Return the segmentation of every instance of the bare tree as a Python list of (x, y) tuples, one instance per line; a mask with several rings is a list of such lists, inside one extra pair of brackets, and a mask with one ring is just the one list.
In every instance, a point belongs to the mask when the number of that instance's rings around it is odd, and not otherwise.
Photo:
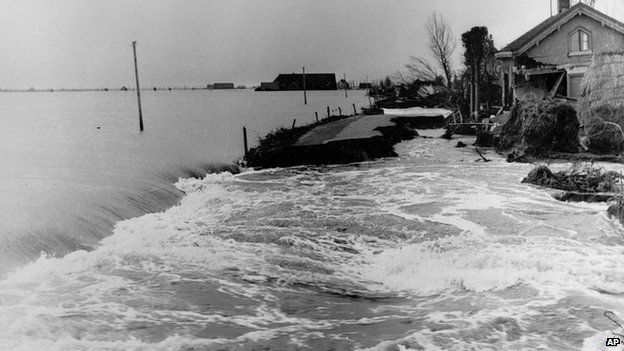
[(434, 12), (428, 19), (426, 27), (429, 41), (429, 47), (432, 55), (442, 69), (447, 82), (447, 86), (450, 90), (452, 87), (452, 71), (451, 58), (456, 49), (457, 43), (455, 38), (452, 33), (449, 23), (440, 15)]
[(407, 72), (405, 78), (401, 77), (406, 82), (409, 80), (413, 81), (416, 80), (431, 81), (435, 81), (440, 75), (435, 67), (427, 60), (423, 58), (419, 57), (410, 56), (410, 63), (406, 64)]
[(595, 7), (596, 0), (581, 0), (578, 2), (582, 2), (590, 6), (591, 7)]
[[(456, 48), (456, 40), (453, 35), (448, 23), (440, 14), (434, 13), (427, 20), (426, 28), (428, 39), (428, 45), (431, 55), (435, 62), (433, 63), (426, 59), (421, 57), (410, 56), (410, 61), (406, 66), (407, 70), (406, 77), (412, 80), (420, 79), (421, 80), (434, 81), (439, 80), (439, 76), (443, 75), (446, 81), (446, 85), (449, 90), (452, 88), (452, 69), (451, 58)], [(438, 73), (440, 68), (443, 74)]]

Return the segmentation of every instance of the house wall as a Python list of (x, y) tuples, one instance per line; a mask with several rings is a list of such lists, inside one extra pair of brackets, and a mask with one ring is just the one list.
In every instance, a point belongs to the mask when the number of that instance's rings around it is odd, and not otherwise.
[(544, 98), (547, 94), (546, 90), (526, 84), (522, 84), (524, 85), (519, 85), (515, 87), (515, 93), (518, 99), (518, 100), (522, 101), (528, 99), (529, 97), (540, 100)]
[(526, 54), (537, 61), (547, 64), (561, 65), (562, 64), (587, 64), (591, 61), (592, 55), (590, 54), (575, 56), (571, 56), (569, 52), (568, 35), (580, 27), (586, 29), (591, 33), (592, 53), (607, 51), (620, 50), (624, 47), (624, 35), (617, 32), (607, 26), (604, 26), (599, 22), (582, 14), (575, 17), (563, 25), (544, 39), (537, 45), (528, 50)]
[(573, 75), (568, 75), (568, 96), (570, 97), (577, 98), (580, 96), (581, 92), (580, 87), (581, 81), (583, 77), (583, 74), (575, 74)]
[[(624, 46), (624, 34), (618, 32), (583, 14), (579, 14), (571, 19), (538, 43), (526, 51), (526, 55), (543, 64), (550, 65), (564, 66), (568, 72), (567, 79), (567, 93), (569, 97), (577, 98), (580, 93), (579, 86), (585, 69), (591, 62), (593, 54), (608, 51), (622, 50)], [(521, 99), (527, 94), (531, 94), (537, 97), (545, 96), (550, 87), (537, 84), (527, 84), (521, 76), (512, 73), (512, 82), (507, 82), (508, 86), (514, 87), (506, 97), (508, 102), (515, 98)], [(569, 36), (580, 28), (589, 32), (591, 36), (591, 51), (583, 54), (571, 54), (569, 45)], [(508, 72), (509, 68), (515, 65), (514, 58), (499, 59), (502, 72)], [(501, 75), (501, 79), (505, 76)]]
[(514, 64), (514, 60), (511, 58), (503, 58), (497, 59), (500, 64), (498, 69), (499, 75), (498, 74), (499, 81), (502, 91), (501, 102), (502, 100), (503, 105), (512, 105), (515, 98), (513, 87), (515, 84), (514, 80), (515, 76), (512, 72)]

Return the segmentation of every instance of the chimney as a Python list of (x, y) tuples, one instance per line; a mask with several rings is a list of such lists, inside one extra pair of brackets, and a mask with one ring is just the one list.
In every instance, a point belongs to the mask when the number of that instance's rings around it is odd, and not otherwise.
[(567, 11), (570, 7), (570, 0), (558, 0), (558, 13), (561, 13)]

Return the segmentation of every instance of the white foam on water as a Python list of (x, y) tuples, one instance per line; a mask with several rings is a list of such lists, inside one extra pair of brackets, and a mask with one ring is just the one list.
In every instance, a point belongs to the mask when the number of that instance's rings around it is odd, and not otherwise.
[[(313, 181), (305, 181), (303, 189), (293, 191), (287, 182), (296, 183), (299, 176), (287, 176), (276, 188), (263, 183), (258, 185), (240, 182), (231, 174), (208, 175), (204, 180), (188, 179), (178, 181), (177, 186), (187, 194), (178, 205), (164, 212), (151, 214), (118, 223), (113, 235), (103, 240), (98, 248), (91, 252), (77, 251), (60, 258), (43, 255), (36, 261), (8, 275), (0, 284), (0, 327), (0, 339), (10, 345), (43, 346), (48, 349), (90, 346), (108, 349), (142, 347), (138, 340), (108, 342), (110, 335), (97, 335), (97, 325), (103, 323), (113, 329), (122, 329), (132, 323), (158, 324), (163, 322), (195, 324), (228, 323), (256, 330), (245, 334), (245, 340), (269, 339), (277, 336), (312, 329), (326, 329), (341, 322), (288, 317), (266, 303), (278, 299), (261, 285), (274, 279), (312, 284), (339, 284), (340, 288), (359, 284), (359, 278), (350, 275), (353, 254), (334, 250), (337, 245), (331, 238), (314, 240), (290, 234), (272, 239), (281, 229), (263, 221), (281, 216), (298, 215), (273, 210), (265, 214), (261, 209), (288, 203), (287, 212), (293, 203), (303, 211), (316, 210), (326, 205), (323, 201), (313, 200), (314, 192), (326, 185)], [(218, 315), (190, 313), (176, 310), (175, 301), (159, 292), (163, 284), (189, 281), (188, 275), (198, 276), (198, 281), (220, 286), (218, 291), (246, 299), (259, 306), (250, 312), (226, 317)], [(328, 260), (330, 264), (284, 252), (284, 242), (290, 246), (307, 248)], [(268, 229), (269, 237), (248, 242), (228, 239), (227, 233), (245, 234), (247, 230), (262, 231)], [(156, 349), (169, 347), (174, 337), (169, 335), (166, 340), (148, 344)], [(240, 281), (218, 278), (224, 270), (235, 269), (234, 274)], [(290, 271), (285, 265), (317, 268), (312, 271)], [(82, 314), (86, 320), (80, 327), (73, 324), (73, 318)], [(143, 300), (137, 307), (130, 296), (139, 296)], [(354, 235), (348, 234), (339, 242), (348, 244)], [(162, 310), (145, 310), (151, 304), (162, 306)], [(241, 222), (226, 224), (247, 215), (253, 216)], [(351, 242), (350, 246), (355, 250), (361, 244)], [(84, 334), (93, 341), (78, 340)], [(289, 327), (268, 327), (284, 323)]]
[[(500, 342), (496, 345), (476, 341), (471, 343), (455, 330), (466, 327), (477, 331), (498, 318), (515, 317), (521, 331), (536, 322), (544, 309), (554, 308), (560, 314), (560, 307), (553, 307), (578, 295), (587, 297), (592, 305), (598, 306), (596, 320), (605, 321), (599, 309), (624, 310), (624, 268), (621, 226), (605, 215), (606, 205), (597, 203), (561, 203), (551, 198), (548, 190), (518, 183), (532, 166), (499, 164), (455, 166), (433, 162), (437, 169), (446, 169), (436, 180), (436, 185), (444, 191), (433, 191), (423, 197), (419, 194), (417, 202), (426, 202), (437, 195), (443, 205), (437, 213), (427, 216), (404, 214), (405, 218), (428, 220), (451, 225), (461, 230), (461, 234), (401, 245), (370, 255), (369, 265), (362, 269), (362, 276), (391, 289), (399, 290), (418, 299), (449, 294), (456, 296), (477, 294), (479, 299), (497, 301), (509, 291), (520, 290), (536, 291), (513, 301), (519, 307), (512, 311), (490, 306), (481, 311), (482, 316), (459, 313), (451, 331), (431, 333), (419, 331), (405, 338), (380, 343), (375, 349), (399, 348), (430, 349), (498, 349), (502, 348), (535, 349), (552, 349), (556, 342), (548, 342), (535, 335), (523, 335), (514, 341)], [(408, 150), (405, 161), (429, 152), (443, 154), (446, 150), (434, 149), (443, 142), (431, 140)], [(601, 328), (575, 318), (569, 328), (577, 328), (584, 335), (591, 335)], [(603, 333), (582, 344), (565, 344), (566, 349), (588, 349), (606, 340)], [(478, 171), (489, 170), (492, 179), (479, 178)], [(462, 168), (462, 178), (452, 179), (455, 168)], [(401, 216), (401, 207), (395, 206), (392, 213)], [(449, 322), (448, 312), (437, 323)], [(572, 309), (585, 307), (581, 304), (566, 307)], [(493, 339), (506, 339), (506, 332)], [(448, 340), (456, 338), (455, 342), (445, 342), (442, 333)], [(547, 324), (540, 328), (547, 330), (551, 327)], [(433, 317), (436, 312), (429, 312), (428, 316)], [(416, 162), (423, 163), (422, 156)]]
[[(594, 345), (606, 330), (563, 311), (575, 309), (577, 301), (596, 309), (624, 310), (624, 247), (619, 244), (618, 232), (599, 204), (566, 204), (553, 200), (543, 190), (517, 183), (530, 166), (504, 164), (499, 158), (489, 164), (474, 162), (458, 165), (455, 158), (471, 155), (467, 149), (461, 156), (448, 152), (452, 145), (437, 139), (422, 139), (402, 144), (398, 148), (417, 147), (431, 158), (411, 155), (360, 165), (251, 171), (238, 175), (226, 173), (208, 175), (203, 179), (180, 179), (175, 185), (186, 194), (178, 205), (164, 212), (151, 214), (117, 223), (113, 234), (92, 251), (77, 251), (60, 258), (45, 255), (0, 280), (0, 341), (17, 349), (148, 349), (233, 348), (274, 339), (287, 340), (290, 347), (306, 347), (308, 341), (325, 337), (343, 341), (345, 334), (356, 339), (352, 344), (365, 349), (490, 349), (493, 343), (496, 347), (547, 348), (546, 337), (534, 331), (544, 310), (570, 319), (570, 326), (582, 332), (586, 345)], [(367, 340), (358, 327), (387, 323), (407, 317), (418, 321), (390, 337), (380, 333), (379, 340)], [(288, 313), (281, 308), (287, 294), (325, 300), (318, 306), (327, 308)], [(225, 337), (222, 330), (199, 336), (188, 331), (208, 326), (237, 329), (236, 333)], [(358, 302), (356, 310), (340, 315), (331, 308)], [(141, 328), (155, 332), (158, 336), (141, 334)], [(448, 155), (436, 160), (434, 154)], [(470, 331), (483, 337), (469, 336)]]

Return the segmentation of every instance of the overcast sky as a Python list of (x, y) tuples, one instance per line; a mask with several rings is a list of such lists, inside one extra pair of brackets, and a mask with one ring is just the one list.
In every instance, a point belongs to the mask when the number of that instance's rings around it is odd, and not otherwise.
[[(454, 34), (458, 37), (473, 26), (484, 25), (488, 27), (498, 49), (550, 15), (549, 0), (397, 0), (390, 1), (368, 0), (218, 0), (175, 1), (151, 0), (134, 1), (72, 0), (1, 0), (0, 12), (0, 88), (116, 87), (133, 84), (133, 73), (131, 41), (138, 41), (139, 70), (143, 86), (199, 85), (215, 82), (233, 82), (239, 84), (257, 84), (261, 81), (271, 81), (279, 73), (299, 72), (304, 65), (308, 72), (333, 72), (340, 76), (345, 72), (348, 79), (377, 79), (403, 69), (410, 55), (427, 56), (424, 25), (428, 16), (437, 11), (451, 23)], [(597, 0), (597, 7), (620, 19), (624, 11), (618, 0)], [(461, 44), (459, 40), (455, 67), (459, 69)]]

